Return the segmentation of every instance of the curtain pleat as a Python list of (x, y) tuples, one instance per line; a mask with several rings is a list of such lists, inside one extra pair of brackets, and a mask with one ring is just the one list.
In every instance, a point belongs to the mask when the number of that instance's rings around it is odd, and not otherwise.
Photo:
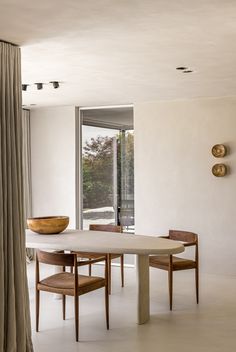
[(21, 72), (20, 49), (13, 45), (0, 42), (0, 351), (9, 352), (27, 352), (33, 351), (31, 336), (29, 302), (26, 272), (25, 249), (25, 229), (23, 179), (23, 142), (21, 88)]
[[(24, 198), (24, 202), (25, 224), (25, 229), (27, 226), (27, 218), (32, 216), (32, 203), (31, 170), (31, 154), (30, 131), (30, 111), (28, 110), (23, 109), (22, 112), (23, 139), (23, 172), (24, 178), (23, 176)], [(27, 248), (26, 250), (27, 260), (29, 262), (33, 259), (34, 255), (34, 250), (32, 249)]]

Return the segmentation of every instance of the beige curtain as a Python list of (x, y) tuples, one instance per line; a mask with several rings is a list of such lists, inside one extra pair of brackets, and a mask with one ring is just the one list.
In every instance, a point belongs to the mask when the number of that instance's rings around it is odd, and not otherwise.
[(25, 249), (24, 222), (24, 199), (23, 195), (22, 130), (21, 75), (20, 50), (18, 47), (4, 42), (0, 42), (0, 351), (7, 352), (24, 352), (33, 351), (31, 340), (31, 333), (28, 294), (26, 272)]
[[(25, 229), (27, 226), (26, 219), (32, 216), (32, 205), (31, 172), (31, 154), (30, 131), (30, 111), (23, 108), (22, 113), (23, 136), (23, 176), (24, 202), (25, 224)], [(30, 249), (26, 248), (27, 261), (29, 262), (33, 259), (34, 255), (34, 249)]]

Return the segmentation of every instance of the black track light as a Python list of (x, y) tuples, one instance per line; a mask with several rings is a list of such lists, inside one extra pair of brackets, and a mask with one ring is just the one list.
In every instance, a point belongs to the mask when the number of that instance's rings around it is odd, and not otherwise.
[(54, 89), (60, 88), (59, 87), (59, 82), (57, 81), (51, 81), (50, 83), (52, 84)]
[(22, 84), (22, 91), (27, 91), (27, 86), (28, 88), (29, 84)]
[(43, 83), (35, 83), (36, 87), (37, 85), (37, 90), (39, 90), (43, 89)]

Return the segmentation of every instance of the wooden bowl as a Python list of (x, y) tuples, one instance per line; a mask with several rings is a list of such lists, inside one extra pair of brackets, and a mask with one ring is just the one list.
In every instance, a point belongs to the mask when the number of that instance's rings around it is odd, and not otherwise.
[(65, 230), (69, 223), (69, 217), (67, 216), (47, 216), (45, 217), (40, 217), (28, 218), (27, 221), (28, 228), (33, 231), (37, 233), (44, 234), (57, 234)]

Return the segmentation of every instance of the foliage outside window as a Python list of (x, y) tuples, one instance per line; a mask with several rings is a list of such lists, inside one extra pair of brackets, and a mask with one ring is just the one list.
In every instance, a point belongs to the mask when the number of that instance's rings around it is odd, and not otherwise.
[[(82, 160), (83, 164), (83, 208), (85, 209), (98, 208), (106, 206), (113, 206), (113, 164), (114, 160), (113, 155), (113, 138), (106, 136), (98, 136), (85, 142), (85, 146), (83, 148), (83, 156)], [(121, 133), (117, 134), (118, 147), (117, 156), (117, 164), (118, 204), (121, 204), (121, 177), (126, 178), (125, 183), (125, 193), (133, 198), (134, 163), (133, 136), (133, 132), (126, 132), (124, 149), (125, 155), (125, 160), (123, 160), (123, 168), (125, 168), (125, 176), (121, 169)]]

